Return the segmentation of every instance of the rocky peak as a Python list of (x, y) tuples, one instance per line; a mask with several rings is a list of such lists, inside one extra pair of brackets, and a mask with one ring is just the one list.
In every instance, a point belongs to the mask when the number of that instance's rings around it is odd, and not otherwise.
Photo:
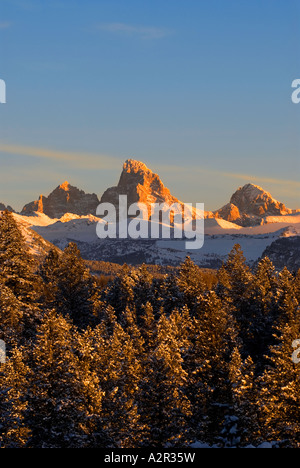
[(110, 188), (105, 191), (101, 199), (101, 203), (108, 202), (117, 205), (119, 200), (119, 195), (127, 195), (128, 199), (128, 205), (139, 202), (148, 204), (153, 203), (170, 203), (170, 204), (178, 202), (178, 199), (172, 196), (168, 188), (165, 187), (158, 175), (153, 172), (143, 163), (139, 161), (128, 159), (124, 164), (118, 185)]
[(96, 194), (87, 194), (83, 191), (69, 184), (66, 180), (64, 183), (60, 185), (47, 197), (40, 195), (39, 199), (24, 206), (21, 214), (30, 215), (35, 212), (43, 213), (52, 218), (60, 218), (67, 213), (71, 213), (83, 216), (91, 214), (95, 214), (99, 201), (99, 200)]
[(131, 159), (127, 159), (123, 165), (123, 172), (126, 173), (147, 173), (152, 172), (144, 163), (136, 160)]
[(288, 209), (284, 204), (279, 202), (272, 197), (271, 194), (260, 187), (250, 183), (244, 186), (239, 188), (232, 196), (229, 203), (214, 213), (216, 216), (243, 226), (248, 226), (260, 224), (263, 222), (263, 218), (267, 216), (273, 216), (284, 215), (292, 213), (292, 210)]
[(291, 211), (284, 204), (279, 202), (272, 197), (271, 194), (264, 190), (260, 187), (256, 185), (252, 184), (247, 184), (244, 186), (239, 188), (232, 196), (230, 202), (238, 207), (239, 211), (243, 213), (256, 216), (277, 215), (289, 214)]
[(71, 186), (70, 185), (68, 181), (65, 181), (65, 182), (58, 187), (58, 188), (63, 190), (65, 191), (69, 191)]
[(9, 206), (4, 205), (6, 204), (0, 203), (0, 211), (4, 211), (7, 210), (11, 212), (15, 212), (14, 210), (11, 206), (7, 205)]
[[(104, 193), (101, 199), (101, 203), (112, 203), (118, 210), (119, 198), (120, 195), (127, 195), (128, 206), (134, 203), (145, 203), (149, 208), (152, 203), (164, 203), (170, 206), (175, 203), (182, 205), (184, 204), (173, 196), (168, 188), (164, 185), (159, 176), (150, 169), (142, 162), (133, 159), (129, 159), (124, 162), (121, 175), (117, 186), (107, 189)], [(204, 217), (213, 217), (212, 212), (205, 212)], [(192, 210), (192, 216), (194, 217), (199, 216), (194, 208)], [(151, 210), (147, 210), (150, 217)]]

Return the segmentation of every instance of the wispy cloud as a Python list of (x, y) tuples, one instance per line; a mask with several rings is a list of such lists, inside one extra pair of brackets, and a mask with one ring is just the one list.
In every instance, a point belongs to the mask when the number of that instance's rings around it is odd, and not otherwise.
[[(220, 170), (215, 168), (203, 167), (185, 167), (174, 165), (167, 166), (163, 164), (157, 164), (155, 170), (160, 174), (168, 176), (170, 181), (172, 179), (179, 180), (183, 185), (188, 184), (191, 188), (195, 183), (195, 187), (198, 187), (199, 180), (208, 180), (217, 186), (228, 185), (224, 181), (231, 181), (233, 190), (237, 188), (236, 183), (241, 186), (248, 183), (260, 186), (265, 190), (268, 190), (274, 198), (286, 197), (297, 200), (297, 196), (300, 192), (300, 181), (289, 179), (274, 178), (262, 175), (230, 172)], [(296, 208), (299, 208), (298, 203)]]
[(95, 169), (118, 169), (123, 162), (122, 160), (116, 157), (102, 154), (98, 154), (83, 152), (69, 152), (45, 148), (34, 147), (10, 144), (0, 144), (0, 153), (12, 154), (19, 156), (24, 156), (59, 162), (68, 163), (74, 168)]
[(98, 25), (96, 29), (114, 34), (120, 34), (124, 36), (135, 36), (141, 39), (146, 40), (154, 40), (161, 39), (171, 34), (171, 32), (169, 29), (152, 26), (136, 25), (125, 23), (121, 23), (115, 22), (117, 23), (103, 23)]
[[(13, 154), (19, 156), (24, 156), (60, 162), (71, 163), (75, 167), (89, 169), (108, 169), (112, 170), (121, 168), (124, 160), (119, 157), (103, 154), (84, 152), (78, 152), (62, 151), (54, 149), (11, 144), (0, 143), (0, 153)], [(155, 170), (167, 172), (170, 174), (182, 174), (187, 173), (191, 176), (197, 177), (201, 174), (215, 175), (235, 180), (256, 183), (256, 184), (263, 183), (288, 186), (294, 189), (300, 188), (300, 182), (295, 180), (289, 180), (256, 175), (252, 174), (244, 174), (231, 172), (227, 172), (213, 168), (184, 167), (179, 165), (172, 165), (156, 164)]]
[(225, 172), (222, 174), (226, 177), (230, 177), (229, 178), (242, 180), (258, 184), (259, 183), (264, 183), (278, 185), (284, 185), (300, 189), (300, 182), (298, 181), (292, 180), (288, 180), (276, 178), (264, 177), (247, 174), (229, 173)]
[(264, 184), (283, 185), (292, 187), (300, 189), (300, 181), (288, 179), (273, 178), (265, 176), (260, 176), (253, 174), (238, 173), (232, 172), (228, 172), (213, 168), (203, 167), (184, 167), (177, 165), (170, 165), (158, 164), (155, 169), (159, 170), (180, 175), (184, 173), (189, 174), (189, 177), (198, 177), (206, 174), (212, 176), (217, 176), (234, 180), (238, 180), (241, 182), (257, 184)]

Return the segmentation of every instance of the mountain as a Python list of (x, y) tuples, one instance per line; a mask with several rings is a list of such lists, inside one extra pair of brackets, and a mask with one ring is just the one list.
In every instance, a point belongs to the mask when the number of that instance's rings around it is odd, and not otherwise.
[(60, 218), (67, 213), (71, 213), (83, 216), (91, 214), (95, 214), (99, 201), (99, 200), (96, 194), (86, 194), (84, 191), (80, 190), (76, 187), (72, 186), (66, 181), (55, 189), (48, 197), (40, 195), (39, 199), (28, 204), (23, 207), (21, 214), (29, 216), (35, 212), (42, 213), (51, 218)]
[(280, 216), (292, 214), (292, 210), (287, 208), (284, 204), (277, 201), (267, 192), (260, 187), (251, 183), (239, 188), (232, 196), (229, 203), (224, 206), (220, 209), (214, 212), (214, 216), (244, 227), (263, 224), (266, 217), (275, 216)]
[(158, 175), (152, 172), (144, 163), (130, 159), (125, 161), (118, 185), (107, 189), (102, 196), (101, 203), (107, 202), (116, 205), (119, 201), (119, 195), (127, 195), (128, 199), (128, 205), (139, 202), (148, 204), (153, 203), (160, 203), (164, 202), (170, 204), (179, 202), (178, 201), (163, 184)]
[(13, 216), (29, 249), (29, 251), (37, 260), (41, 260), (48, 254), (51, 249), (55, 249), (60, 253), (60, 249), (55, 246), (38, 233), (32, 228), (32, 224), (31, 219), (21, 215), (14, 213)]
[(7, 210), (11, 212), (14, 212), (14, 209), (10, 206), (8, 206), (10, 205), (6, 206), (2, 203), (0, 203), (0, 211), (4, 211)]
[(286, 267), (292, 272), (297, 272), (300, 268), (300, 236), (295, 235), (286, 237), (284, 234), (283, 236), (276, 240), (272, 244), (268, 245), (262, 254), (261, 258), (267, 256), (272, 262), (277, 270), (279, 271)]
[[(183, 205), (183, 202), (179, 201), (176, 197), (172, 195), (169, 189), (165, 187), (159, 176), (151, 170), (143, 163), (132, 159), (127, 159), (124, 164), (122, 172), (117, 186), (109, 188), (105, 191), (101, 198), (101, 203), (110, 203), (117, 207), (119, 202), (119, 195), (127, 195), (127, 202), (129, 206), (135, 203), (144, 203), (149, 208), (152, 203), (164, 203), (169, 206), (175, 203)], [(205, 212), (205, 217), (212, 217), (212, 212)], [(148, 210), (149, 218), (151, 212)], [(193, 209), (194, 214), (197, 212)]]
[[(205, 237), (204, 246), (200, 249), (186, 250), (184, 239), (167, 239), (162, 236), (158, 239), (144, 238), (112, 239), (97, 238), (97, 226), (105, 221), (96, 216), (96, 209), (99, 203), (112, 203), (117, 209), (120, 195), (127, 195), (127, 204), (142, 203), (148, 205), (155, 203), (170, 205), (176, 203), (182, 204), (164, 185), (159, 176), (150, 170), (144, 163), (129, 158), (123, 166), (118, 184), (106, 190), (99, 201), (96, 194), (87, 194), (66, 182), (59, 186), (47, 197), (41, 195), (38, 200), (25, 205), (20, 215), (16, 215), (22, 226), (24, 234), (35, 253), (44, 253), (51, 244), (63, 250), (71, 241), (76, 243), (84, 259), (133, 264), (141, 263), (178, 266), (188, 254), (197, 265), (207, 268), (218, 268), (236, 243), (240, 244), (249, 265), (255, 265), (260, 257), (269, 254), (277, 268), (286, 262), (291, 269), (299, 266), (300, 210), (291, 210), (276, 200), (267, 192), (257, 185), (247, 184), (234, 192), (229, 203), (215, 212), (205, 212)], [(141, 224), (148, 225), (150, 219), (148, 214)], [(189, 219), (197, 216), (198, 212), (194, 209)]]

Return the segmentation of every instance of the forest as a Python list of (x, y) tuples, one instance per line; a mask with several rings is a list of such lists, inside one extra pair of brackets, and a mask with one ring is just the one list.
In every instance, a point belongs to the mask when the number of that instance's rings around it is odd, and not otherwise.
[(298, 448), (300, 444), (300, 365), (292, 360), (293, 342), (300, 338), (300, 271), (276, 271), (269, 258), (263, 258), (252, 269), (247, 266), (241, 247), (236, 244), (215, 276), (203, 271), (187, 257), (181, 267), (162, 275), (153, 275), (146, 265), (135, 268), (124, 265), (105, 282), (91, 272), (75, 244), (71, 242), (62, 253), (55, 248), (39, 261), (31, 254), (12, 214), (6, 211), (0, 219), (0, 339), (6, 343), (6, 360), (0, 366), (0, 448), (125, 448), (164, 447), (185, 448), (198, 441), (219, 447), (256, 447), (266, 441), (276, 448)]

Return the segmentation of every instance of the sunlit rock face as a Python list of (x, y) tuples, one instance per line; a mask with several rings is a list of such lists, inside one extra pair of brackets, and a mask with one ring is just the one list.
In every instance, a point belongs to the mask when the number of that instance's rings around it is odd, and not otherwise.
[[(142, 203), (147, 205), (149, 217), (151, 216), (151, 212), (150, 205), (154, 203), (165, 204), (169, 206), (176, 204), (183, 206), (183, 202), (177, 199), (163, 183), (158, 175), (151, 170), (143, 163), (132, 159), (129, 159), (125, 161), (118, 185), (110, 188), (105, 191), (101, 199), (101, 203), (110, 203), (118, 208), (119, 198), (120, 195), (126, 195), (127, 197), (128, 206), (129, 206), (135, 203)], [(213, 215), (209, 212), (205, 212), (205, 218)], [(196, 212), (193, 207), (192, 212), (194, 217), (196, 216)]]
[(156, 203), (177, 203), (178, 199), (171, 195), (169, 189), (164, 186), (159, 176), (151, 171), (144, 163), (130, 159), (125, 161), (118, 185), (110, 188), (105, 191), (101, 199), (101, 202), (108, 202), (113, 204), (117, 204), (119, 200), (119, 195), (127, 195), (128, 203), (130, 205), (139, 202), (147, 204)]
[(34, 212), (44, 213), (51, 218), (60, 218), (67, 213), (73, 213), (82, 216), (90, 214), (95, 215), (99, 200), (96, 194), (86, 194), (84, 191), (80, 190), (76, 187), (72, 186), (66, 181), (55, 189), (48, 197), (40, 195), (39, 199), (24, 206), (22, 210), (21, 214), (26, 215), (30, 215)]
[(214, 212), (215, 216), (237, 224), (243, 226), (259, 225), (263, 223), (266, 216), (275, 216), (291, 214), (292, 210), (288, 209), (284, 204), (277, 201), (267, 192), (257, 185), (251, 184), (247, 184), (244, 186), (239, 188), (232, 196), (229, 204), (225, 205), (221, 209)]

